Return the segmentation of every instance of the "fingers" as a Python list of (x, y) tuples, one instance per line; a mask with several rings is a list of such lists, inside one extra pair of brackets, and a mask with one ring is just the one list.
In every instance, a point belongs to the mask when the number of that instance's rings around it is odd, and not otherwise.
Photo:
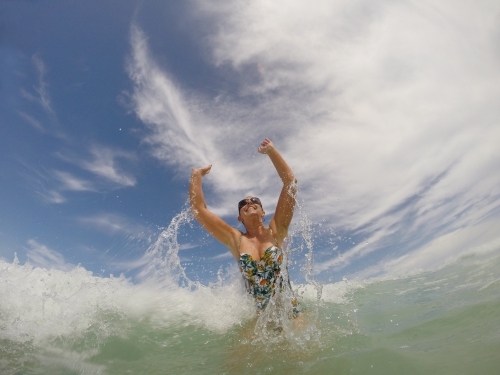
[(272, 141), (268, 138), (265, 138), (263, 142), (261, 143), (261, 147), (258, 148), (258, 152), (261, 153), (266, 154), (273, 145)]
[(201, 169), (203, 175), (205, 175), (209, 173), (211, 169), (212, 165), (209, 165), (209, 166), (202, 168)]
[(209, 165), (205, 167), (193, 168), (192, 169), (192, 173), (193, 175), (198, 173), (204, 176), (210, 172), (212, 165)]

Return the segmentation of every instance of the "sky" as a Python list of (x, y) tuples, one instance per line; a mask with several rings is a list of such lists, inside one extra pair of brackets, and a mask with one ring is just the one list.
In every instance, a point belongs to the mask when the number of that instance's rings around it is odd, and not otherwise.
[[(120, 274), (133, 278), (149, 260), (144, 255), (163, 229), (186, 208), (190, 168), (213, 164), (211, 173), (203, 180), (208, 207), (238, 229), (236, 202), (248, 195), (261, 197), (270, 221), (281, 183), (267, 157), (256, 152), (261, 141), (269, 136), (291, 166), (299, 182), (298, 208), (292, 226), (290, 251), (292, 275), (297, 281), (304, 277), (309, 249), (312, 245), (314, 277), (321, 281), (376, 277), (436, 268), (473, 251), (499, 251), (500, 243), (500, 2), (491, 0), (392, 1), (388, 0), (322, 0), (277, 2), (266, 0), (199, 0), (45, 1), (3, 0), (0, 7), (0, 258), (41, 267), (69, 270), (78, 265), (98, 275)], [(180, 259), (190, 277), (205, 282), (213, 281), (219, 269), (235, 267), (229, 252), (194, 223), (186, 223), (179, 229)]]

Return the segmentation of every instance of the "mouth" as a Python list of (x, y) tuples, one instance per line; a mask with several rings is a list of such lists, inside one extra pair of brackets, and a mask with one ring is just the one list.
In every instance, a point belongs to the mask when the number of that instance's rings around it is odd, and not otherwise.
[(249, 209), (254, 209), (254, 210), (258, 209), (254, 206), (256, 205), (247, 205), (247, 209), (246, 207), (245, 212), (248, 212)]

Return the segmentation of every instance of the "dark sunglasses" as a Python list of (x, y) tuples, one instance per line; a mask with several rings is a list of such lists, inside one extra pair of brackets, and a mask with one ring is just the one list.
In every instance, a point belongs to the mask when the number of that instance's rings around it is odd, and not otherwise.
[(248, 204), (248, 200), (249, 201), (253, 204), (257, 204), (261, 206), (262, 209), (262, 205), (260, 199), (256, 197), (252, 197), (250, 198), (244, 199), (239, 202), (238, 205), (238, 212), (245, 206)]

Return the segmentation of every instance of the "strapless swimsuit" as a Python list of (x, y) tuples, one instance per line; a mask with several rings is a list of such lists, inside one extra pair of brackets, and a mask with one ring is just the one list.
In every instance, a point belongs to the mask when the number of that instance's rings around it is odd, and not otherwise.
[[(270, 300), (275, 294), (277, 290), (281, 292), (284, 286), (283, 276), (281, 274), (281, 267), (283, 259), (283, 255), (282, 250), (277, 246), (273, 245), (264, 251), (260, 261), (256, 261), (250, 254), (241, 253), (238, 262), (241, 273), (245, 282), (247, 292), (254, 298), (257, 311), (259, 313), (265, 310), (268, 305)], [(301, 309), (295, 297), (291, 301), (293, 308), (293, 317), (300, 315)], [(289, 280), (286, 281), (291, 292)]]

